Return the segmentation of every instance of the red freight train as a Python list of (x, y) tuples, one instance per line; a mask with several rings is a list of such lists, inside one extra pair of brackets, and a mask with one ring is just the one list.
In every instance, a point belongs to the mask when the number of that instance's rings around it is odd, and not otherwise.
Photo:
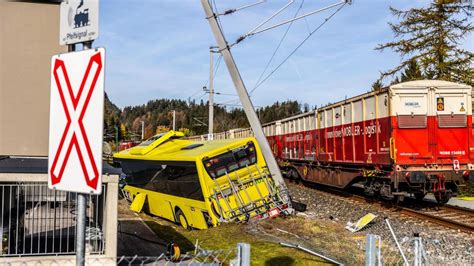
[(472, 130), (472, 111), (471, 86), (444, 81), (428, 80), (401, 83), (379, 91), (364, 94), (297, 116), (267, 124), (263, 127), (276, 156), (289, 175), (301, 177), (306, 180), (342, 188), (357, 182), (363, 182), (366, 193), (378, 195), (387, 198), (402, 198), (411, 194), (420, 199), (424, 197), (426, 193), (433, 192), (438, 201), (445, 202), (455, 193), (463, 180), (469, 178), (469, 171), (473, 169), (474, 149)]
[[(291, 177), (340, 188), (345, 188), (355, 183), (362, 183), (366, 193), (390, 199), (400, 199), (411, 194), (420, 200), (428, 193), (433, 193), (439, 202), (447, 202), (451, 196), (457, 193), (458, 188), (469, 175), (474, 166), (474, 141), (472, 132), (472, 111), (471, 86), (438, 80), (421, 80), (397, 84), (375, 92), (370, 92), (323, 107), (317, 110), (264, 125), (265, 134), (282, 169)], [(230, 138), (245, 137), (251, 134), (251, 129), (238, 129), (216, 134), (215, 138)]]

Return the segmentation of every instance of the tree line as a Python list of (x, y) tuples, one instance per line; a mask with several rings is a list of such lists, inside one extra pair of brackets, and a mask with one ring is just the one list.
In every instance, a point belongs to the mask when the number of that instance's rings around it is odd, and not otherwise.
[[(112, 103), (106, 94), (105, 101), (104, 130), (106, 139), (110, 141), (133, 140), (140, 140), (142, 132), (142, 123), (144, 130), (144, 138), (148, 138), (156, 134), (171, 130), (173, 125), (173, 110), (175, 113), (175, 128), (187, 135), (193, 135), (206, 134), (208, 131), (208, 113), (209, 107), (207, 102), (186, 101), (177, 99), (161, 99), (151, 100), (145, 104), (134, 106), (127, 106), (122, 110)], [(302, 113), (304, 111), (309, 111), (309, 105), (300, 103), (296, 101), (288, 100), (283, 102), (277, 102), (268, 106), (256, 109), (256, 111), (262, 123), (266, 123)], [(214, 105), (214, 132), (220, 132), (236, 128), (244, 128), (249, 126), (244, 110), (240, 108), (227, 108), (224, 106)]]

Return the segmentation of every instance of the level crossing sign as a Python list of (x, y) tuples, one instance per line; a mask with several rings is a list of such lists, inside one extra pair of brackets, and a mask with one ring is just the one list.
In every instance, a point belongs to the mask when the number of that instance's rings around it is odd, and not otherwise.
[(60, 7), (60, 37), (59, 41), (60, 45), (68, 45), (83, 42), (92, 41), (98, 37), (99, 31), (99, 0), (62, 0)]
[(87, 50), (52, 56), (51, 69), (50, 116), (49, 136), (48, 187), (53, 189), (83, 193), (101, 194), (103, 126), (104, 92), (104, 64), (105, 52), (103, 48)]

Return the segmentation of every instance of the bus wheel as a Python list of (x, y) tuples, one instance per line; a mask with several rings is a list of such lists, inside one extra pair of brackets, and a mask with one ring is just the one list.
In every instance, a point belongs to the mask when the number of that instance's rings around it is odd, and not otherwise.
[(189, 225), (187, 220), (185, 216), (181, 210), (179, 208), (176, 212), (176, 216), (177, 222), (178, 223), (184, 228), (187, 229), (189, 229)]

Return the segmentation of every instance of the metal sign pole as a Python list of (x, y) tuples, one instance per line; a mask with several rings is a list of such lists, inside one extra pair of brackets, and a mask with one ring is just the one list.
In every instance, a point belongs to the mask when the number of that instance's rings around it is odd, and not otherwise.
[(216, 19), (216, 17), (208, 0), (200, 0), (218, 45), (221, 54), (225, 62), (232, 79), (237, 92), (254, 134), (261, 148), (263, 155), (273, 179), (285, 198), (284, 199), (288, 205), (290, 213), (292, 211), (291, 200), (290, 200), (287, 188), (282, 176), (278, 165), (274, 157), (269, 144), (265, 136), (260, 122), (255, 112), (255, 110), (234, 60), (227, 42)]
[[(85, 246), (86, 238), (85, 240), (86, 224), (86, 216), (87, 194), (81, 193), (77, 193), (77, 200), (76, 205), (77, 209), (76, 232), (76, 266), (85, 266)], [(83, 42), (83, 50), (91, 49), (92, 41), (90, 42)]]
[(81, 266), (85, 266), (85, 245), (86, 215), (86, 206), (87, 194), (77, 193), (77, 213), (76, 236), (76, 265)]

